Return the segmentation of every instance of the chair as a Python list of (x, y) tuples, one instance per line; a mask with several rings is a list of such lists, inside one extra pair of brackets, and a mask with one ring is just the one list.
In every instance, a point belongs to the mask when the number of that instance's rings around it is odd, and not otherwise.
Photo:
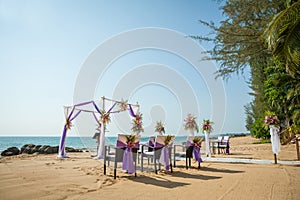
[[(175, 136), (165, 136), (157, 135), (155, 139), (154, 146), (150, 146), (148, 142), (148, 144), (143, 144), (141, 148), (142, 149), (141, 154), (141, 171), (143, 171), (144, 167), (144, 158), (148, 158), (148, 166), (149, 164), (149, 159), (151, 159), (154, 163), (154, 168), (156, 175), (157, 173), (157, 164), (159, 164), (159, 170), (160, 168), (162, 163), (168, 171), (170, 167), (171, 172), (173, 172), (171, 158), (172, 147)], [(165, 141), (169, 139), (168, 143), (166, 145)]]
[[(157, 137), (153, 136), (150, 136), (148, 142), (145, 144), (140, 144), (140, 148), (138, 152), (139, 154), (140, 155), (142, 154), (142, 151), (144, 155), (142, 156), (148, 158), (148, 166), (150, 162), (149, 161), (151, 157), (152, 159), (153, 155), (153, 149), (155, 142), (155, 138)], [(140, 163), (140, 156), (138, 158), (138, 163)], [(142, 166), (141, 166), (142, 168), (144, 167)], [(142, 170), (143, 172), (143, 169)]]
[(111, 153), (110, 150), (113, 148), (109, 146), (105, 146), (104, 161), (104, 175), (106, 175), (106, 165), (107, 163), (109, 167), (110, 161), (114, 162), (114, 179), (116, 179), (116, 171), (118, 162), (122, 162), (122, 168), (123, 170), (127, 170), (128, 174), (132, 174), (134, 173), (136, 178), (136, 166), (137, 152), (139, 148), (140, 136), (135, 136), (134, 141), (135, 142), (131, 142), (129, 139), (130, 135), (119, 134), (118, 137), (115, 149), (115, 153)]
[[(174, 151), (173, 155), (174, 159), (174, 167), (176, 167), (176, 157), (181, 157), (181, 158), (185, 157), (186, 163), (186, 169), (191, 168), (191, 159), (194, 158), (198, 161), (198, 169), (200, 169), (200, 164), (202, 161), (200, 153), (201, 144), (202, 142), (202, 138), (199, 136), (188, 136), (187, 141), (185, 144), (186, 145), (174, 145)], [(182, 147), (182, 151), (180, 152), (179, 153), (176, 149), (176, 147)]]
[(220, 154), (220, 149), (223, 147), (219, 146), (222, 144), (223, 137), (222, 136), (218, 136), (217, 141), (212, 141), (212, 150), (214, 154), (216, 153), (215, 150), (216, 148), (218, 150), (218, 154)]
[(226, 146), (225, 147), (225, 154), (229, 154), (230, 153), (229, 150), (230, 149), (229, 142), (229, 136), (224, 136), (224, 141), (223, 139), (222, 145)]
[(220, 152), (224, 153), (225, 154), (229, 154), (229, 136), (224, 136), (224, 139), (221, 135), (220, 137), (219, 135), (217, 145), (218, 150), (218, 154), (220, 154)]

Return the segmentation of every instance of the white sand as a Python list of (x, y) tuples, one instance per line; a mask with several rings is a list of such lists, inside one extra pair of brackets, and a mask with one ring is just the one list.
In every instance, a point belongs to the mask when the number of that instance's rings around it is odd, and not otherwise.
[[(68, 154), (71, 158), (67, 159), (56, 159), (56, 155), (22, 155), (4, 158), (0, 159), (0, 199), (50, 199), (154, 199), (265, 199), (299, 199), (300, 193), (299, 187), (300, 183), (300, 166), (294, 165), (293, 166), (276, 164), (237, 164), (209, 162), (202, 162), (200, 170), (194, 168), (186, 170), (184, 167), (185, 161), (177, 162), (178, 167), (175, 168), (173, 173), (162, 171), (157, 175), (153, 172), (149, 171), (143, 172), (137, 171), (137, 177), (127, 174), (119, 167), (117, 171), (118, 178), (114, 181), (112, 169), (108, 167), (107, 176), (103, 175), (103, 161), (99, 160), (93, 160), (88, 153), (72, 153)], [(231, 138), (231, 155), (214, 155), (214, 157), (268, 159), (273, 159), (273, 156), (270, 144), (261, 144), (255, 145), (251, 143), (256, 140), (250, 137)], [(296, 153), (295, 144), (282, 146), (282, 151), (277, 158), (280, 160), (296, 161)], [(193, 166), (196, 167), (198, 163), (192, 162)], [(202, 147), (202, 151), (206, 148)]]

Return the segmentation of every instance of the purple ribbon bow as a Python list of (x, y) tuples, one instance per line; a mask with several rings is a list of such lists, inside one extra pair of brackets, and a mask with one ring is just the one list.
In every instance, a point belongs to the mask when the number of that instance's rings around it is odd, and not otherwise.
[(193, 146), (193, 153), (194, 157), (197, 161), (197, 162), (201, 163), (202, 161), (202, 159), (200, 153), (200, 147), (194, 143), (192, 143), (189, 141), (187, 141), (186, 146), (188, 146), (186, 147)]
[(139, 146), (139, 142), (137, 142), (132, 145), (127, 144), (122, 142), (122, 141), (117, 140), (117, 144), (116, 147), (119, 148), (126, 148), (123, 154), (123, 158), (122, 167), (123, 170), (127, 170), (129, 175), (135, 173), (135, 169), (133, 161), (132, 148), (138, 148)]

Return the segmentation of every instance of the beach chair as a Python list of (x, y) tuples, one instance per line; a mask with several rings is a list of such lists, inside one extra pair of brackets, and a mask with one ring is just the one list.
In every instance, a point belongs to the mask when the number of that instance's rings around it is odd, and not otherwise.
[(229, 140), (229, 136), (224, 136), (223, 144), (225, 147), (225, 154), (229, 154), (230, 153), (229, 148), (230, 150)]
[(116, 153), (110, 153), (110, 150), (113, 148), (109, 146), (105, 146), (104, 163), (104, 175), (106, 175), (106, 165), (108, 165), (109, 167), (110, 162), (114, 162), (114, 179), (116, 179), (116, 174), (117, 164), (122, 161), (122, 169), (127, 171), (128, 174), (132, 174), (134, 173), (136, 177), (136, 166), (137, 152), (139, 148), (140, 136), (135, 136), (134, 141), (130, 140), (131, 135), (119, 134), (118, 137), (116, 145), (114, 149)]
[(148, 167), (150, 158), (153, 163), (154, 161), (154, 168), (156, 175), (158, 171), (157, 166), (158, 163), (160, 169), (162, 163), (165, 166), (166, 170), (171, 170), (171, 172), (173, 172), (172, 165), (172, 160), (171, 155), (173, 143), (175, 136), (165, 136), (159, 135), (155, 137), (154, 146), (150, 146), (148, 142), (148, 144), (143, 144), (141, 148), (141, 171), (145, 170), (144, 169), (144, 158), (148, 158)]
[(222, 153), (226, 154), (229, 154), (229, 136), (224, 136), (224, 139), (222, 136), (220, 141), (218, 136), (218, 153), (219, 155), (221, 151)]
[(213, 141), (213, 142), (212, 146), (214, 155), (216, 153), (215, 150), (216, 148), (218, 152), (218, 154), (220, 154), (220, 150), (222, 150), (222, 145), (223, 137), (222, 136), (218, 136), (217, 141)]
[(148, 142), (146, 143), (140, 143), (140, 147), (138, 151), (139, 156), (138, 157), (138, 163), (140, 163), (140, 158), (143, 151), (144, 155), (143, 157), (146, 158), (144, 157), (148, 158), (148, 166), (150, 162), (150, 158), (154, 157), (153, 156), (153, 153), (150, 153), (154, 150), (153, 149), (155, 142), (155, 140), (156, 136), (150, 136)]
[[(200, 153), (201, 144), (202, 142), (202, 138), (199, 136), (188, 136), (187, 141), (182, 145), (174, 145), (173, 159), (174, 161), (174, 167), (176, 167), (176, 161), (178, 157), (181, 158), (185, 158), (186, 162), (186, 169), (191, 168), (191, 159), (194, 158), (198, 161), (198, 169), (200, 169), (200, 164), (202, 161)], [(178, 147), (183, 149), (181, 150), (183, 151), (177, 151), (178, 149)]]

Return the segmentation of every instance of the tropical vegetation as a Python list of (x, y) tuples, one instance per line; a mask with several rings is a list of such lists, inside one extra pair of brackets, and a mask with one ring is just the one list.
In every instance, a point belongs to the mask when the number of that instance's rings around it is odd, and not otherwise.
[(213, 48), (207, 51), (212, 56), (209, 58), (204, 58), (217, 61), (220, 67), (216, 73), (217, 76), (229, 81), (232, 74), (244, 74), (245, 70), (249, 70), (251, 75), (247, 82), (252, 91), (250, 94), (254, 99), (245, 106), (246, 120), (246, 127), (251, 133), (255, 137), (267, 139), (269, 135), (268, 131), (263, 128), (265, 115), (266, 111), (270, 111), (276, 114), (280, 122), (282, 137), (286, 142), (292, 139), (295, 133), (299, 133), (300, 121), (300, 0), (227, 0), (225, 1), (218, 1), (222, 5), (220, 8), (223, 12), (225, 19), (218, 23), (199, 20), (201, 24), (210, 28), (212, 31), (211, 37), (201, 36), (192, 36), (192, 38), (205, 42), (209, 42), (213, 44)]

